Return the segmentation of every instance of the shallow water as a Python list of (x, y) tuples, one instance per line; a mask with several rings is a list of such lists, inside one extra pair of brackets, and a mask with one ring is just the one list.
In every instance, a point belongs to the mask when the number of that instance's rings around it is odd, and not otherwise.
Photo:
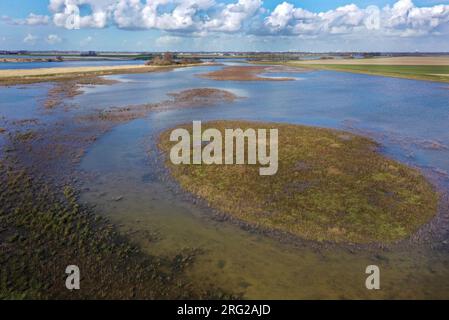
[[(7, 140), (7, 132), (23, 131), (28, 130), (33, 127), (33, 121), (36, 120), (43, 123), (48, 121), (53, 117), (40, 108), (45, 100), (48, 91), (52, 86), (49, 84), (35, 84), (31, 85), (6, 87), (0, 86), (0, 128), (7, 130), (0, 134), (0, 153)], [(24, 120), (32, 120), (29, 122), (20, 122)]]
[[(338, 128), (357, 128), (375, 135), (383, 145), (383, 151), (388, 155), (415, 165), (436, 167), (443, 170), (449, 170), (449, 151), (444, 149), (434, 150), (423, 148), (419, 142), (424, 140), (449, 141), (449, 132), (445, 129), (449, 113), (449, 92), (443, 84), (333, 72), (312, 72), (292, 75), (304, 80), (285, 82), (222, 82), (194, 77), (198, 73), (213, 70), (218, 67), (194, 68), (168, 73), (119, 76), (127, 82), (108, 87), (95, 88), (76, 98), (76, 103), (106, 106), (111, 102), (133, 104), (163, 100), (166, 93), (194, 87), (211, 87), (231, 90), (244, 98), (233, 104), (153, 113), (147, 118), (119, 126), (99, 140), (88, 152), (81, 165), (82, 169), (96, 174), (95, 183), (86, 185), (90, 190), (84, 194), (84, 201), (96, 204), (98, 210), (109, 217), (149, 252), (155, 254), (169, 254), (186, 247), (201, 248), (204, 252), (190, 270), (191, 279), (215, 284), (243, 295), (247, 298), (432, 298), (449, 297), (449, 255), (443, 252), (420, 247), (389, 251), (351, 253), (347, 249), (339, 248), (316, 250), (309, 246), (296, 247), (261, 235), (253, 234), (227, 222), (215, 222), (208, 211), (183, 200), (156, 177), (154, 137), (163, 129), (194, 120), (231, 119), (242, 119), (287, 122)], [(377, 264), (382, 270), (381, 290), (376, 292), (366, 290), (364, 286), (366, 265)], [(293, 76), (289, 73), (271, 76)], [(158, 240), (150, 240), (155, 235)]]
[[(176, 70), (176, 72), (111, 76), (124, 82), (110, 86), (99, 86), (86, 89), (86, 94), (78, 96), (72, 101), (88, 109), (93, 106), (102, 108), (125, 105), (139, 104), (164, 100), (167, 93), (192, 88), (208, 87), (229, 90), (244, 98), (228, 106), (174, 111), (158, 116), (166, 122), (165, 128), (172, 126), (176, 122), (189, 122), (193, 120), (231, 119), (240, 119), (283, 122), (321, 126), (342, 129), (356, 129), (376, 136), (384, 145), (384, 152), (400, 160), (421, 166), (430, 166), (449, 171), (449, 131), (447, 125), (449, 118), (449, 92), (447, 84), (326, 71), (302, 73), (273, 73), (268, 76), (275, 77), (294, 77), (297, 81), (217, 81), (195, 77), (196, 74), (218, 69), (222, 67), (198, 67)], [(438, 148), (430, 147), (432, 141), (439, 144)]]
[[(167, 98), (167, 93), (193, 88), (206, 87), (230, 90), (243, 98), (232, 104), (151, 113), (147, 118), (118, 126), (95, 142), (83, 159), (79, 168), (95, 176), (87, 181), (81, 200), (96, 205), (98, 212), (108, 217), (135, 241), (151, 254), (171, 255), (186, 247), (203, 249), (203, 252), (189, 270), (192, 280), (213, 284), (250, 298), (449, 298), (449, 252), (418, 246), (406, 249), (358, 251), (352, 252), (342, 247), (316, 250), (311, 245), (297, 246), (246, 231), (228, 222), (219, 222), (213, 219), (210, 212), (185, 200), (159, 179), (154, 140), (161, 130), (194, 120), (237, 119), (286, 122), (361, 131), (382, 142), (382, 151), (394, 158), (420, 167), (432, 167), (442, 171), (449, 171), (449, 150), (443, 147), (449, 140), (447, 125), (449, 118), (449, 91), (446, 84), (324, 71), (303, 73), (268, 74), (275, 77), (296, 77), (298, 81), (270, 81), (254, 82), (220, 81), (198, 78), (196, 74), (221, 68), (220, 66), (179, 69), (173, 72), (111, 76), (123, 82), (107, 86), (90, 86), (69, 102), (79, 105), (81, 112), (86, 110), (161, 101)], [(0, 112), (12, 117), (16, 108), (26, 107), (34, 89), (19, 103), (12, 103), (23, 94), (14, 87), (0, 92), (6, 100), (0, 103)], [(365, 267), (372, 263), (381, 267), (381, 291), (369, 291), (365, 289)], [(433, 143), (440, 143), (438, 148), (428, 148)], [(19, 109), (27, 114), (27, 109)]]
[[(148, 120), (140, 120), (118, 127), (99, 141), (96, 147), (92, 148), (82, 163), (82, 168), (95, 173), (94, 183), (86, 184), (91, 189), (82, 196), (84, 201), (96, 204), (99, 211), (107, 216), (151, 254), (173, 254), (184, 248), (201, 248), (204, 252), (188, 272), (193, 280), (214, 284), (242, 295), (247, 298), (284, 298), (288, 299), (303, 298), (388, 298), (447, 297), (449, 292), (449, 259), (444, 253), (418, 248), (411, 250), (398, 250), (391, 252), (362, 252), (352, 253), (342, 248), (315, 250), (309, 246), (297, 247), (279, 242), (262, 235), (252, 234), (230, 223), (213, 221), (208, 210), (196, 207), (175, 194), (163, 183), (159, 182), (152, 167), (154, 146), (148, 138), (147, 132), (156, 132), (164, 126), (158, 124), (168, 120), (171, 116), (163, 112), (150, 116)], [(375, 292), (364, 289), (365, 267), (371, 264), (377, 264), (382, 270), (382, 290)], [(158, 240), (151, 241), (154, 234)], [(113, 200), (124, 196), (120, 201)]]

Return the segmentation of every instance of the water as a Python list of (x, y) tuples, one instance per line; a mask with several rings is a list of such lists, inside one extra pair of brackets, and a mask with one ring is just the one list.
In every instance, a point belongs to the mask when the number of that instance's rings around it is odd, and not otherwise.
[[(195, 77), (198, 73), (211, 71), (222, 67), (195, 67), (197, 68), (179, 69), (175, 72), (110, 76), (126, 82), (108, 86), (101, 86), (87, 89), (86, 93), (75, 98), (74, 102), (86, 108), (93, 105), (104, 108), (113, 105), (129, 105), (160, 101), (168, 98), (165, 94), (191, 88), (209, 87), (227, 90), (245, 98), (227, 106), (187, 110), (171, 111), (159, 116), (158, 121), (163, 121), (166, 128), (180, 122), (189, 122), (193, 120), (238, 119), (284, 122), (299, 124), (315, 125), (340, 129), (347, 129), (349, 125), (363, 131), (375, 133), (384, 145), (384, 152), (400, 160), (422, 166), (430, 166), (449, 171), (449, 147), (449, 131), (447, 125), (449, 118), (449, 92), (447, 84), (326, 71), (292, 74), (269, 74), (273, 77), (295, 77), (297, 81), (268, 81), (262, 82), (226, 81), (216, 81)], [(425, 146), (432, 142), (437, 142), (442, 145), (439, 151)], [(155, 124), (149, 119), (150, 128)]]
[[(36, 124), (32, 121), (37, 120), (43, 122), (49, 121), (52, 116), (44, 112), (40, 106), (42, 105), (48, 91), (51, 86), (50, 84), (40, 84), (38, 85), (17, 86), (9, 87), (4, 87), (0, 86), (0, 128), (7, 129), (10, 131), (26, 130)], [(5, 131), (4, 133), (0, 133), (0, 153), (2, 149), (7, 140), (7, 135)], [(31, 120), (27, 123), (22, 121), (24, 120)]]
[(43, 100), (44, 100), (48, 90), (51, 86), (48, 84), (40, 85), (15, 86), (11, 87), (4, 87), (0, 86), (0, 117), (10, 120), (14, 120), (29, 119), (38, 117), (41, 113), (38, 107)]
[[(127, 65), (140, 65), (144, 64), (144, 61), (138, 60), (85, 60), (68, 61), (56, 62), (0, 62), (0, 70), (15, 69), (24, 69), (47, 68), (75, 67), (83, 67), (104, 66)], [(33, 57), (36, 58), (42, 58), (40, 57)], [(22, 58), (19, 55), (18, 58)]]
[[(309, 247), (297, 248), (263, 236), (251, 234), (229, 223), (214, 221), (207, 210), (200, 209), (172, 194), (166, 186), (155, 178), (148, 160), (148, 150), (151, 158), (155, 147), (146, 133), (157, 132), (164, 127), (166, 122), (179, 121), (177, 112), (151, 114), (150, 119), (140, 120), (118, 127), (99, 141), (89, 152), (82, 163), (82, 168), (96, 174), (94, 183), (89, 182), (86, 186), (91, 189), (82, 196), (84, 201), (96, 204), (98, 210), (120, 226), (121, 231), (131, 234), (132, 239), (137, 242), (150, 254), (171, 255), (184, 248), (200, 248), (205, 251), (189, 271), (192, 280), (214, 284), (248, 298), (296, 299), (301, 298), (423, 298), (448, 296), (449, 259), (444, 253), (427, 251), (421, 248), (376, 254), (365, 252), (351, 253), (341, 248), (329, 249), (318, 252)], [(367, 291), (364, 287), (365, 266), (376, 263), (382, 270), (382, 291), (376, 292)], [(149, 241), (148, 233), (158, 235), (159, 240), (155, 242)], [(122, 196), (125, 198), (118, 202), (112, 200)], [(185, 111), (184, 115), (187, 119), (189, 112)]]
[[(166, 93), (194, 87), (210, 87), (230, 90), (245, 98), (228, 105), (153, 113), (147, 118), (119, 126), (96, 143), (83, 160), (81, 168), (97, 174), (96, 182), (84, 196), (85, 201), (97, 204), (97, 208), (120, 226), (124, 232), (132, 232), (134, 240), (140, 243), (150, 254), (170, 254), (184, 247), (202, 248), (204, 253), (190, 271), (191, 277), (199, 281), (215, 284), (250, 298), (432, 298), (449, 296), (449, 258), (447, 253), (418, 248), (375, 253), (351, 253), (341, 247), (318, 252), (309, 247), (297, 248), (263, 236), (251, 234), (229, 223), (217, 222), (210, 218), (210, 212), (183, 201), (155, 178), (151, 158), (155, 149), (154, 140), (161, 130), (194, 120), (241, 119), (297, 123), (344, 129), (350, 125), (364, 131), (377, 134), (388, 155), (415, 165), (436, 167), (442, 170), (449, 170), (449, 153), (447, 149), (435, 150), (425, 148), (418, 142), (426, 140), (448, 142), (449, 134), (446, 126), (449, 115), (449, 92), (443, 84), (325, 71), (295, 74), (275, 74), (270, 76), (296, 77), (302, 81), (278, 82), (222, 82), (196, 78), (195, 73), (211, 71), (219, 67), (195, 68), (169, 73), (120, 76), (128, 82), (96, 89), (76, 98), (76, 103), (106, 106), (112, 102), (134, 104), (164, 99)], [(379, 265), (382, 271), (382, 291), (368, 292), (364, 287), (365, 267), (371, 264)], [(160, 235), (160, 240), (153, 243), (148, 241), (148, 232)], [(110, 200), (120, 196), (125, 196), (119, 203)]]
[[(128, 59), (107, 59), (101, 60), (101, 57), (88, 58), (84, 57), (79, 60), (56, 62), (0, 62), (0, 70), (11, 69), (24, 69), (47, 68), (74, 67), (83, 67), (104, 66), (127, 65), (133, 66), (134, 65), (142, 65), (147, 61)], [(0, 60), (4, 58), (21, 59), (19, 58), (40, 59), (55, 59), (57, 56), (38, 56), (16, 55), (0, 55)], [(213, 59), (217, 62), (224, 61), (229, 64), (236, 63), (242, 63), (243, 59), (219, 59)]]
[[(209, 211), (185, 201), (157, 178), (155, 160), (155, 137), (164, 129), (195, 120), (238, 119), (284, 122), (363, 131), (383, 143), (383, 152), (390, 156), (413, 165), (449, 171), (449, 149), (427, 147), (429, 141), (445, 144), (449, 139), (447, 124), (449, 117), (449, 91), (445, 84), (344, 73), (322, 71), (293, 74), (269, 74), (276, 77), (296, 77), (297, 81), (280, 81), (250, 82), (216, 81), (195, 77), (198, 73), (216, 70), (220, 66), (179, 69), (173, 72), (111, 76), (123, 81), (110, 86), (95, 86), (86, 88), (84, 94), (75, 97), (70, 102), (81, 106), (83, 110), (160, 101), (167, 98), (167, 93), (198, 87), (216, 88), (229, 90), (244, 98), (233, 103), (204, 108), (195, 108), (151, 113), (148, 117), (118, 126), (95, 142), (82, 161), (80, 168), (95, 175), (93, 180), (86, 181), (87, 190), (82, 194), (82, 200), (95, 205), (99, 213), (108, 217), (144, 249), (151, 254), (168, 255), (186, 247), (199, 248), (204, 251), (188, 272), (193, 281), (213, 284), (251, 298), (449, 298), (449, 253), (420, 246), (389, 251), (375, 251), (351, 252), (342, 247), (317, 250), (308, 245), (299, 247), (245, 231), (230, 223), (213, 221)], [(372, 263), (381, 267), (381, 291), (369, 291), (365, 289), (365, 267)], [(1, 104), (0, 112), (14, 107)], [(20, 92), (9, 91), (10, 97), (19, 96)], [(152, 242), (150, 236), (155, 234), (159, 240)]]

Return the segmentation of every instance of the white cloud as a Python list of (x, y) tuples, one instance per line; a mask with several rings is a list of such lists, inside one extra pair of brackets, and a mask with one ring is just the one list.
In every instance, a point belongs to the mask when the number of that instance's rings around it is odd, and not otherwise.
[(68, 2), (64, 0), (50, 0), (49, 6), (48, 7), (50, 11), (54, 12), (58, 12), (64, 5), (64, 4)]
[[(117, 5), (112, 7), (112, 18), (114, 23), (120, 28), (157, 29), (171, 31), (188, 31), (195, 32), (201, 30), (204, 25), (204, 20), (208, 18), (206, 15), (202, 16), (207, 10), (212, 8), (216, 3), (212, 0), (156, 0), (148, 1), (144, 4), (139, 0), (118, 0)], [(169, 5), (173, 8), (170, 10), (166, 9)]]
[[(294, 17), (295, 11), (301, 9), (295, 9), (294, 5), (286, 2), (284, 2), (277, 6), (270, 16), (266, 17), (266, 25), (273, 30), (280, 30), (284, 29), (287, 25)], [(299, 15), (297, 19), (300, 19)]]
[(26, 18), (22, 19), (14, 19), (10, 17), (6, 16), (2, 16), (2, 20), (9, 24), (14, 25), (33, 25), (31, 26), (40, 25), (48, 25), (50, 20), (49, 16), (45, 15), (39, 15), (32, 13), (30, 13)]
[(59, 36), (54, 34), (51, 34), (47, 36), (46, 41), (48, 43), (54, 45), (52, 44), (57, 44), (62, 42), (62, 40)]
[(234, 4), (230, 4), (226, 5), (222, 11), (217, 15), (217, 17), (206, 23), (205, 27), (213, 31), (235, 32), (241, 30), (243, 23), (254, 16), (262, 6), (262, 0), (238, 0), (238, 2)]
[(81, 40), (80, 43), (81, 46), (86, 46), (88, 45), (94, 40), (92, 36), (87, 36), (87, 37)]
[(181, 37), (166, 35), (164, 36), (162, 36), (156, 39), (156, 45), (159, 47), (169, 47), (175, 45), (176, 45), (182, 42), (182, 38)]
[(436, 5), (432, 7), (416, 7), (411, 0), (398, 0), (392, 7), (387, 6), (381, 9), (377, 7), (373, 6), (364, 9), (360, 8), (353, 4), (344, 6), (325, 12), (315, 13), (299, 8), (295, 8), (292, 4), (285, 2), (277, 6), (274, 10), (265, 20), (265, 25), (269, 33), (276, 34), (311, 35), (355, 33), (371, 30), (386, 35), (411, 36), (428, 34), (433, 32), (437, 32), (438, 28), (449, 22), (449, 5)]
[(449, 22), (449, 5), (436, 5), (432, 7), (416, 7), (411, 0), (400, 0), (393, 5), (392, 7), (388, 6), (383, 9), (384, 18), (383, 20), (385, 29), (391, 33), (404, 36), (428, 34), (436, 30)]
[[(177, 33), (189, 33), (197, 35), (204, 35), (210, 33), (235, 33), (285, 35), (312, 37), (324, 35), (347, 34), (359, 35), (370, 32), (382, 35), (409, 36), (444, 33), (448, 33), (449, 5), (435, 5), (427, 7), (418, 7), (410, 0), (398, 0), (394, 5), (381, 8), (374, 6), (363, 8), (350, 4), (324, 12), (312, 12), (286, 2), (277, 5), (271, 13), (266, 14), (267, 10), (263, 6), (262, 0), (232, 0), (233, 2), (224, 4), (218, 0), (56, 0), (50, 0), (49, 6), (54, 24), (60, 27), (67, 27), (67, 22), (79, 13), (81, 6), (88, 7), (88, 13), (79, 15), (79, 27), (84, 28), (103, 28), (113, 25), (123, 29), (155, 29)], [(45, 16), (30, 16), (27, 23), (45, 22)]]
[(38, 37), (33, 35), (29, 33), (28, 33), (23, 40), (24, 43), (28, 44), (33, 45), (37, 42), (38, 38)]
[(239, 0), (235, 3), (224, 5), (218, 3), (213, 0), (153, 0), (144, 2), (139, 0), (50, 0), (49, 8), (53, 13), (53, 22), (60, 27), (65, 27), (68, 21), (78, 14), (81, 5), (88, 5), (92, 11), (87, 15), (80, 15), (80, 28), (105, 28), (110, 22), (124, 29), (156, 29), (169, 31), (190, 32), (205, 32), (209, 31), (232, 32), (240, 31), (245, 21), (253, 17), (262, 6), (262, 0)]
[(115, 9), (113, 13), (113, 18), (119, 28), (130, 28), (137, 27), (143, 23), (141, 13), (143, 9), (143, 5), (140, 0), (120, 0), (117, 4)]
[[(50, 0), (49, 9), (53, 14), (53, 22), (56, 26), (63, 27), (67, 27), (75, 17), (79, 18), (79, 28), (103, 28), (107, 26), (108, 20), (112, 9), (119, 0)], [(81, 6), (86, 6), (90, 8), (90, 14), (85, 15), (81, 15)]]
[(37, 15), (33, 13), (30, 13), (28, 17), (25, 20), (27, 25), (47, 25), (49, 22), (49, 16), (45, 15)]

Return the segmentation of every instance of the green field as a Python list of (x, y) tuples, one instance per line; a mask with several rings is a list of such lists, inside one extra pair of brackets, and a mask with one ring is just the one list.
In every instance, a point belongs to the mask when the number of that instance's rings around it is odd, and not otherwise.
[(286, 62), (287, 65), (304, 67), (314, 69), (322, 69), (329, 70), (350, 72), (384, 76), (431, 81), (444, 82), (449, 83), (449, 66), (443, 65), (439, 66), (435, 65), (376, 65), (362, 64), (358, 65), (354, 64), (309, 64), (303, 63), (299, 64), (292, 62)]

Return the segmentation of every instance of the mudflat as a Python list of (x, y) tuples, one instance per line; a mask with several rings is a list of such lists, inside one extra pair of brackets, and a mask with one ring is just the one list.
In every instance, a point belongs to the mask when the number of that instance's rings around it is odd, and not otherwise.
[(282, 72), (284, 68), (277, 66), (233, 66), (231, 67), (226, 67), (219, 70), (203, 74), (197, 75), (200, 77), (206, 78), (214, 80), (229, 81), (288, 81), (293, 79), (286, 77), (276, 77), (278, 78), (262, 76), (260, 74), (264, 73), (275, 72)]

